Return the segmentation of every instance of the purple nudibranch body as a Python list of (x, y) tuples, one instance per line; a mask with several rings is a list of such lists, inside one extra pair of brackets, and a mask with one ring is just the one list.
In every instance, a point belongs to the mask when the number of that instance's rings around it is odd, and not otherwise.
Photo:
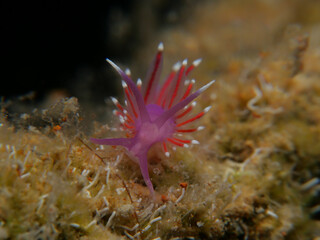
[(128, 138), (123, 138), (101, 139), (91, 138), (90, 140), (94, 143), (102, 145), (119, 145), (124, 147), (128, 150), (129, 156), (139, 163), (142, 175), (146, 184), (149, 189), (152, 196), (154, 197), (154, 189), (148, 173), (148, 168), (147, 153), (152, 146), (157, 143), (162, 143), (163, 149), (166, 156), (169, 157), (168, 145), (172, 146), (187, 147), (191, 144), (199, 144), (197, 140), (182, 139), (181, 135), (203, 129), (203, 127), (191, 128), (187, 125), (203, 116), (210, 109), (210, 105), (198, 114), (192, 115), (191, 112), (195, 105), (194, 99), (214, 83), (214, 80), (191, 94), (195, 81), (193, 80), (186, 80), (192, 70), (201, 63), (201, 59), (196, 59), (189, 67), (186, 60), (176, 63), (173, 67), (171, 72), (161, 86), (160, 84), (160, 75), (162, 67), (163, 57), (163, 45), (161, 42), (158, 47), (158, 51), (150, 67), (143, 85), (139, 78), (136, 85), (131, 78), (129, 70), (125, 72), (120, 69), (115, 63), (108, 59), (107, 60), (115, 69), (120, 75), (123, 80), (122, 83), (126, 99), (124, 107), (115, 98), (111, 98), (118, 109), (113, 112), (118, 116), (123, 129), (126, 131)]

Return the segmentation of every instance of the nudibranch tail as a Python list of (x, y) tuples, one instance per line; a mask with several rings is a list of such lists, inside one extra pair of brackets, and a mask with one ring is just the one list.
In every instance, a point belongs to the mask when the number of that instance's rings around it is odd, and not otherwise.
[(143, 177), (144, 181), (148, 188), (152, 197), (154, 198), (155, 197), (153, 185), (150, 178), (148, 170), (147, 152), (148, 151), (143, 151), (145, 152), (141, 152), (139, 155), (135, 156), (138, 158), (140, 167), (141, 173)]
[(113, 112), (119, 119), (121, 126), (126, 133), (127, 138), (102, 139), (90, 138), (93, 143), (104, 145), (117, 145), (125, 147), (128, 151), (128, 155), (135, 159), (139, 164), (144, 181), (153, 197), (154, 197), (154, 189), (149, 175), (148, 168), (147, 154), (149, 149), (156, 143), (162, 144), (163, 150), (166, 157), (170, 156), (169, 148), (175, 149), (176, 146), (188, 148), (190, 144), (200, 144), (197, 140), (184, 138), (185, 134), (202, 130), (204, 126), (195, 127), (189, 126), (210, 110), (210, 106), (193, 116), (192, 111), (196, 105), (195, 99), (213, 84), (214, 80), (192, 93), (195, 83), (194, 79), (190, 80), (186, 79), (189, 75), (200, 63), (201, 59), (194, 60), (190, 66), (187, 65), (187, 59), (177, 63), (173, 66), (172, 70), (160, 86), (160, 77), (163, 61), (163, 52), (164, 48), (162, 43), (160, 43), (155, 58), (150, 66), (144, 83), (139, 78), (136, 84), (132, 81), (130, 70), (123, 71), (114, 63), (107, 58), (108, 63), (118, 72), (122, 79), (122, 85), (125, 96), (125, 105), (121, 105), (115, 98), (110, 98), (118, 109)]

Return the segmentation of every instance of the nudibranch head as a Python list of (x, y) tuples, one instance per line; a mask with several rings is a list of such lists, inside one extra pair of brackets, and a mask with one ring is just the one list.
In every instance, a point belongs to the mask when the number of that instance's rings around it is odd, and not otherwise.
[(102, 145), (119, 145), (124, 147), (129, 151), (129, 155), (135, 158), (139, 164), (143, 178), (151, 193), (154, 197), (154, 191), (152, 183), (149, 176), (148, 169), (147, 155), (148, 151), (154, 144), (158, 143), (162, 144), (165, 156), (170, 157), (169, 146), (187, 147), (191, 144), (199, 144), (198, 140), (190, 140), (182, 137), (183, 135), (203, 129), (203, 127), (191, 128), (187, 126), (201, 117), (210, 110), (210, 106), (199, 113), (192, 115), (192, 111), (195, 105), (194, 99), (214, 83), (214, 80), (191, 94), (196, 80), (186, 80), (193, 69), (200, 64), (201, 59), (196, 59), (189, 67), (186, 60), (176, 63), (173, 67), (171, 72), (161, 85), (160, 82), (160, 74), (162, 69), (163, 55), (163, 45), (161, 42), (158, 47), (158, 51), (148, 71), (144, 84), (139, 78), (136, 84), (132, 81), (129, 70), (124, 72), (114, 63), (108, 59), (107, 60), (121, 76), (125, 97), (125, 104), (123, 107), (115, 98), (111, 98), (118, 109), (113, 112), (118, 116), (123, 129), (127, 132), (128, 138), (99, 139), (91, 138), (90, 140), (94, 143)]

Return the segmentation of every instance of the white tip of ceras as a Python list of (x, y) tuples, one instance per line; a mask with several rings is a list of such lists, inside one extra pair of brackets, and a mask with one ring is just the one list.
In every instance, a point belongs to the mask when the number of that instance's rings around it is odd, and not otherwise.
[(131, 76), (131, 72), (129, 68), (128, 67), (125, 71), (125, 74), (130, 77)]
[(181, 62), (178, 62), (174, 64), (172, 68), (173, 71), (176, 72), (180, 69), (181, 65)]
[(196, 145), (200, 144), (200, 142), (196, 140), (192, 140), (191, 143), (194, 144), (198, 144)]
[(183, 147), (188, 148), (189, 148), (189, 145), (187, 144), (183, 144)]
[(191, 104), (192, 107), (195, 107), (197, 104), (196, 100), (195, 102), (194, 100)]
[(125, 118), (124, 120), (123, 116), (119, 115), (119, 119), (121, 124), (124, 124), (125, 122)]
[(170, 153), (169, 152), (165, 152), (165, 156), (168, 157), (170, 157)]
[(203, 92), (211, 86), (215, 81), (216, 80), (213, 80), (207, 84), (199, 89), (200, 92)]
[(210, 110), (212, 106), (209, 106), (204, 109), (204, 113), (206, 113)]
[(196, 79), (192, 79), (191, 82), (193, 84), (195, 84), (196, 81), (194, 80)]
[(142, 86), (142, 81), (139, 77), (137, 80), (137, 86), (140, 87)]
[(187, 64), (187, 59), (184, 59), (182, 63), (183, 66), (186, 66)]
[(114, 110), (112, 111), (113, 115), (117, 116), (118, 115), (118, 111), (116, 110)]
[(160, 42), (158, 46), (158, 51), (163, 51), (164, 50), (164, 46), (162, 42)]
[(199, 126), (198, 128), (197, 126), (197, 131), (200, 131), (206, 128), (203, 126)]
[(126, 85), (125, 81), (122, 80), (122, 86), (123, 88), (127, 88), (127, 83)]
[(115, 105), (119, 104), (118, 103), (118, 100), (116, 98), (112, 97), (110, 97), (110, 98)]
[(185, 80), (184, 84), (185, 86), (189, 85), (190, 81), (191, 80)]
[(202, 62), (202, 58), (200, 58), (195, 60), (194, 60), (192, 64), (193, 64), (194, 67), (200, 66), (198, 65)]

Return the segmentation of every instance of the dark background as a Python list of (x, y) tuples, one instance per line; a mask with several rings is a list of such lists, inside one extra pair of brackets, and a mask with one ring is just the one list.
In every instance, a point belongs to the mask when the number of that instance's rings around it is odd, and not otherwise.
[(114, 73), (108, 70), (105, 58), (117, 59), (125, 64), (130, 62), (132, 57), (139, 47), (151, 38), (150, 33), (155, 32), (159, 28), (176, 24), (176, 20), (168, 17), (172, 12), (179, 13), (182, 1), (108, 1), (88, 1), (84, 3), (73, 1), (23, 1), (19, 2), (13, 1), (1, 1), (1, 56), (2, 60), (1, 69), (1, 85), (0, 94), (4, 100), (15, 98), (33, 91), (35, 94), (34, 101), (43, 101), (53, 92), (59, 90), (61, 95), (78, 97), (81, 102), (101, 102), (106, 97), (112, 94), (116, 94), (116, 89), (112, 81)]

